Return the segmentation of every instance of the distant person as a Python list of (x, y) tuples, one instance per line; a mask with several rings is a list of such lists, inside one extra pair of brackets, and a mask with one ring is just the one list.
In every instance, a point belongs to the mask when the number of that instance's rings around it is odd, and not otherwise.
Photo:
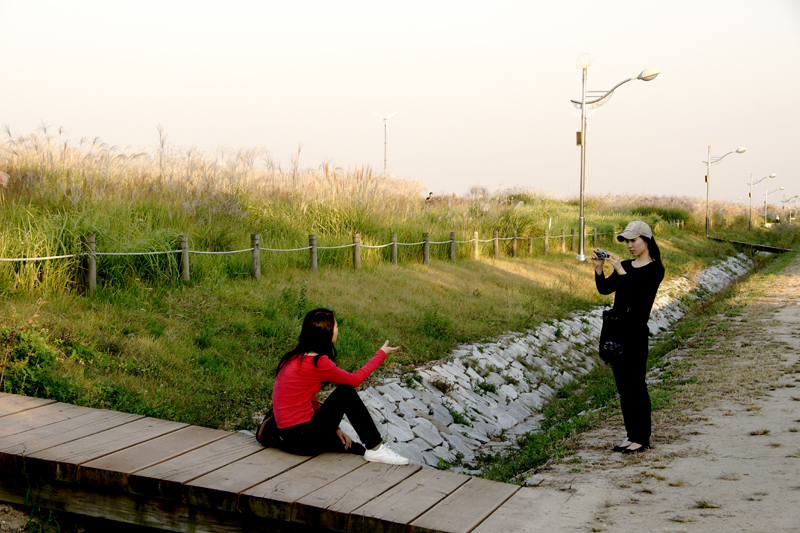
[[(338, 452), (362, 455), (368, 461), (392, 464), (408, 464), (408, 460), (383, 445), (381, 436), (371, 416), (355, 389), (386, 359), (387, 355), (398, 351), (399, 347), (389, 347), (388, 339), (379, 351), (360, 369), (352, 373), (344, 371), (335, 364), (336, 352), (334, 344), (338, 336), (338, 325), (332, 310), (316, 309), (306, 313), (297, 346), (282, 357), (278, 365), (278, 371), (273, 390), (273, 410), (278, 430), (279, 448), (289, 453), (300, 455), (314, 455), (327, 452)], [(358, 444), (338, 427), (345, 414), (364, 445)], [(323, 382), (339, 383), (322, 404), (315, 400)]]
[[(591, 258), (595, 268), (595, 280), (598, 291), (605, 295), (616, 292), (613, 308), (624, 315), (625, 333), (621, 357), (613, 360), (611, 364), (620, 401), (627, 437), (621, 444), (613, 446), (612, 450), (628, 454), (641, 452), (650, 448), (651, 424), (651, 405), (646, 382), (646, 367), (649, 348), (648, 343), (649, 330), (648, 321), (658, 288), (665, 274), (659, 250), (649, 225), (641, 221), (633, 221), (616, 237), (619, 242), (625, 242), (634, 259), (622, 261), (618, 254), (606, 251), (607, 259), (599, 259), (595, 248)], [(615, 269), (607, 279), (604, 274), (603, 266), (606, 261)]]
[(433, 204), (434, 198), (433, 192), (429, 192), (429, 196), (425, 199), (426, 206)]
[(781, 223), (781, 219), (779, 215), (776, 215), (776, 223), (779, 224)]

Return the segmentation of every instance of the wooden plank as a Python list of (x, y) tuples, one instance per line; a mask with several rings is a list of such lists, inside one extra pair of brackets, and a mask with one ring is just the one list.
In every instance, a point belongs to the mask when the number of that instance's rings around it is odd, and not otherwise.
[(351, 512), (385, 492), (419, 471), (421, 467), (417, 465), (401, 466), (368, 462), (363, 466), (303, 497), (293, 504), (291, 520), (327, 530), (346, 532)]
[(97, 410), (82, 416), (27, 431), (6, 437), (0, 438), (0, 471), (16, 471), (22, 468), (24, 455), (37, 452), (91, 435), (143, 418), (141, 415), (134, 415), (102, 410)]
[(77, 478), (78, 483), (103, 486), (109, 489), (127, 490), (127, 477), (132, 473), (168, 460), (231, 435), (227, 432), (194, 426), (188, 426), (173, 432), (125, 449), (82, 464), (78, 469)]
[(185, 484), (183, 494), (185, 500), (190, 504), (236, 512), (240, 493), (293, 468), (302, 463), (310, 460), (312, 456), (300, 456), (287, 453), (274, 448), (262, 449), (262, 450), (191, 481)]
[(572, 496), (566, 492), (542, 489), (522, 488), (496, 510), (472, 532), (475, 533), (531, 533), (542, 530), (542, 525), (547, 523), (548, 517), (546, 509), (561, 509), (563, 504)]
[(458, 489), (420, 517), (412, 522), (410, 529), (411, 533), (467, 533), (471, 531), (515, 493), (521, 487), (477, 478), (470, 478), (470, 480)]
[(156, 419), (147, 417), (139, 419), (98, 433), (27, 455), (26, 460), (26, 467), (41, 476), (63, 482), (75, 482), (79, 465), (84, 463), (124, 449), (185, 427), (186, 424)]
[(55, 403), (55, 400), (50, 400), (11, 394), (6, 394), (0, 398), (0, 417), (3, 417), (12, 414), (30, 409), (34, 409), (48, 404)]
[(30, 409), (5, 416), (0, 424), (0, 437), (12, 435), (65, 420), (84, 415), (93, 412), (93, 409), (57, 402), (49, 404), (34, 409)]
[(352, 512), (350, 518), (349, 531), (356, 533), (406, 533), (407, 525), (459, 488), (471, 478), (467, 476), (433, 469), (423, 469), (398, 485)]
[(240, 511), (276, 520), (289, 521), (291, 516), (291, 504), (297, 500), (360, 467), (366, 465), (363, 457), (351, 454), (337, 453), (327, 453), (315, 457), (280, 475), (243, 492), (239, 499)]
[(252, 436), (235, 433), (201, 448), (197, 449), (164, 462), (144, 469), (130, 475), (128, 481), (129, 491), (154, 497), (180, 499), (182, 495), (183, 484), (245, 457), (256, 453), (265, 449)]
[(198, 508), (181, 502), (147, 498), (142, 496), (119, 492), (107, 492), (96, 488), (67, 484), (52, 484), (37, 485), (35, 481), (20, 475), (0, 476), (0, 501), (62, 511), (109, 520), (104, 530), (112, 531), (119, 528), (113, 521), (184, 533), (308, 533), (308, 529), (298, 529), (296, 524), (273, 521), (262, 518), (210, 509)]

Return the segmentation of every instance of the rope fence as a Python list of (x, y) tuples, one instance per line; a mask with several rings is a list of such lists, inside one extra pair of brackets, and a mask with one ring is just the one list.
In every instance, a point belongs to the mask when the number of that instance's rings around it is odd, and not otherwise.
[[(146, 256), (170, 254), (180, 254), (180, 278), (185, 281), (190, 280), (189, 263), (189, 254), (212, 255), (226, 255), (250, 252), (252, 257), (251, 266), (251, 274), (254, 279), (261, 279), (261, 252), (292, 252), (309, 251), (309, 267), (312, 272), (317, 272), (317, 250), (333, 250), (353, 248), (353, 265), (356, 270), (361, 269), (361, 249), (380, 249), (391, 247), (391, 260), (394, 265), (398, 264), (397, 246), (422, 246), (422, 262), (428, 266), (430, 259), (429, 246), (449, 244), (449, 260), (456, 261), (456, 245), (473, 244), (472, 258), (477, 261), (480, 257), (480, 243), (493, 243), (493, 257), (499, 259), (500, 253), (499, 241), (511, 241), (511, 257), (518, 257), (517, 245), (519, 241), (528, 241), (528, 256), (534, 255), (534, 240), (543, 240), (543, 254), (550, 253), (549, 240), (560, 239), (560, 253), (575, 250), (577, 235), (573, 228), (568, 235), (565, 229), (560, 229), (560, 234), (551, 235), (546, 228), (544, 236), (534, 236), (520, 237), (515, 230), (512, 236), (500, 237), (498, 231), (494, 231), (492, 239), (480, 239), (477, 231), (473, 232), (473, 238), (469, 240), (456, 240), (456, 232), (450, 232), (450, 239), (443, 241), (431, 241), (428, 233), (424, 233), (422, 241), (409, 243), (397, 242), (397, 233), (391, 233), (391, 242), (378, 245), (362, 245), (360, 233), (353, 233), (353, 243), (334, 246), (318, 246), (316, 235), (309, 235), (309, 246), (286, 249), (265, 248), (260, 246), (260, 234), (251, 234), (251, 247), (232, 251), (214, 251), (190, 250), (188, 246), (188, 235), (179, 235), (179, 250), (136, 252), (97, 252), (95, 236), (88, 235), (81, 238), (82, 252), (78, 253), (44, 257), (22, 258), (0, 258), (0, 262), (31, 262), (75, 258), (79, 259), (81, 264), (78, 270), (78, 283), (79, 291), (89, 296), (95, 292), (97, 271), (96, 258), (104, 256)], [(584, 234), (585, 239), (591, 238), (593, 246), (597, 244), (598, 238), (619, 234), (615, 226), (611, 232), (598, 232), (597, 228)], [(667, 225), (685, 229), (685, 221), (680, 220), (667, 223)], [(572, 244), (567, 247), (567, 236)]]

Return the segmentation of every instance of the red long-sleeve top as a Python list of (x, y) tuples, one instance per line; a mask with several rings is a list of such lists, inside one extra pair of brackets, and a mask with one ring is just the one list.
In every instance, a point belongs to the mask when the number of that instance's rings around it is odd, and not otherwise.
[(278, 428), (284, 428), (310, 421), (314, 413), (316, 396), (323, 382), (350, 385), (357, 388), (388, 356), (383, 350), (379, 350), (360, 370), (350, 373), (340, 368), (325, 355), (320, 357), (316, 366), (314, 364), (314, 356), (302, 355), (296, 357), (285, 364), (278, 374), (273, 389), (273, 411)]

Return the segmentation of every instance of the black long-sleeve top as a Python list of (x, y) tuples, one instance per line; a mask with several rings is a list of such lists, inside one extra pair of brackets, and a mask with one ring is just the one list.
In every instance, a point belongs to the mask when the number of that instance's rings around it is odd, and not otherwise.
[(647, 325), (658, 288), (665, 275), (665, 270), (662, 264), (654, 261), (646, 265), (637, 268), (632, 266), (633, 260), (621, 261), (621, 266), (626, 271), (626, 275), (620, 275), (615, 271), (607, 278), (602, 274), (595, 273), (596, 286), (600, 294), (606, 295), (616, 292), (613, 308), (627, 315), (632, 327), (637, 328)]

